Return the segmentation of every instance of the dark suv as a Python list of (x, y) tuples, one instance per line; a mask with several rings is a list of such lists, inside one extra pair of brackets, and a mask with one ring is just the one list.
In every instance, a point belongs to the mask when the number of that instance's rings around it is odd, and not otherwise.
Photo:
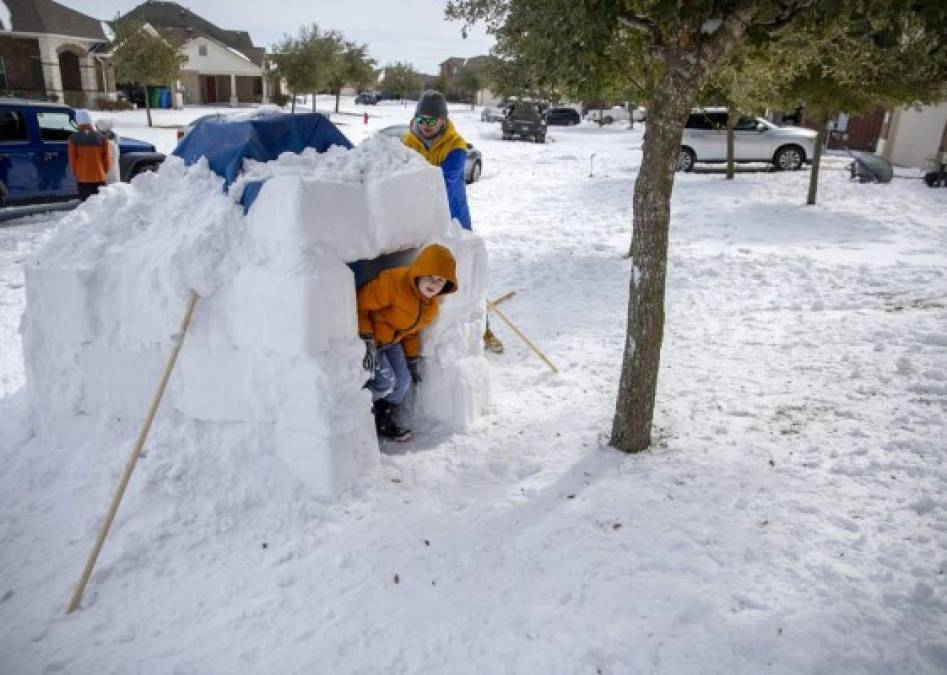
[[(74, 176), (68, 165), (67, 140), (77, 129), (74, 110), (61, 104), (10, 98), (0, 98), (0, 206), (19, 203), (57, 201), (78, 197), (78, 190)], [(123, 136), (119, 144), (120, 153), (119, 162), (121, 179), (126, 182), (139, 173), (157, 168), (165, 158), (150, 144)]]
[(517, 136), (524, 138), (532, 137), (537, 143), (545, 143), (547, 127), (534, 102), (528, 101), (518, 101), (510, 105), (510, 109), (506, 116), (501, 122), (502, 138), (507, 141)]
[(575, 109), (568, 107), (556, 107), (545, 110), (544, 117), (547, 125), (563, 125), (570, 126), (579, 124), (581, 120), (579, 113)]

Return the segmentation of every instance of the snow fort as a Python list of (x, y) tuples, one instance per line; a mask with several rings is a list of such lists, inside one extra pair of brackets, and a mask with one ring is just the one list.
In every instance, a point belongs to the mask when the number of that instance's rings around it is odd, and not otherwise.
[(165, 438), (160, 452), (189, 452), (233, 469), (227, 448), (241, 446), (245, 471), (284, 473), (279, 480), (301, 485), (322, 497), (332, 497), (377, 465), (379, 449), (361, 363), (364, 347), (356, 332), (356, 287), (387, 267), (408, 264), (419, 248), (434, 242), (447, 246), (456, 257), (459, 291), (443, 299), (438, 320), (422, 335), (423, 381), (405, 407), (417, 427), (461, 431), (482, 412), (488, 397), (487, 369), (481, 350), (487, 276), (486, 254), (482, 240), (450, 220), (441, 172), (396, 140), (376, 135), (355, 147), (323, 116), (270, 114), (225, 121), (201, 121), (156, 173), (138, 176), (131, 184), (113, 184), (63, 219), (26, 268), (27, 307), (22, 326), (30, 415), (35, 432), (53, 443), (78, 446), (93, 438), (109, 445), (133, 437), (152, 397), (192, 288), (201, 297), (148, 441)]

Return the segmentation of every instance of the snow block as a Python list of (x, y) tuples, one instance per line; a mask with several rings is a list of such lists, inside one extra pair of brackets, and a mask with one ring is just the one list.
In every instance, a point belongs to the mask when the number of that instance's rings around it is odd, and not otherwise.
[[(481, 352), (488, 261), (482, 240), (450, 220), (441, 172), (393, 139), (377, 137), (352, 150), (334, 147), (322, 154), (310, 149), (266, 162), (244, 162), (244, 172), (228, 190), (202, 159), (190, 166), (171, 156), (158, 173), (136, 178), (130, 186), (109, 187), (68, 215), (28, 266), (23, 336), (30, 410), (35, 432), (58, 442), (77, 442), (83, 437), (138, 425), (144, 416), (173, 345), (191, 288), (201, 295), (148, 441), (177, 447), (190, 432), (195, 447), (184, 454), (219, 455), (213, 462), (229, 462), (227, 445), (236, 443), (235, 429), (272, 456), (281, 475), (293, 477), (318, 496), (331, 499), (377, 466), (379, 451), (361, 362), (365, 349), (357, 334), (355, 277), (347, 263), (376, 260), (406, 262), (424, 245), (437, 242), (451, 248), (457, 262), (459, 291), (443, 299), (440, 316), (421, 336), (425, 380), (414, 398), (413, 420), (460, 430), (483, 413), (489, 397), (488, 367)], [(244, 186), (261, 185), (247, 213), (240, 205)]]

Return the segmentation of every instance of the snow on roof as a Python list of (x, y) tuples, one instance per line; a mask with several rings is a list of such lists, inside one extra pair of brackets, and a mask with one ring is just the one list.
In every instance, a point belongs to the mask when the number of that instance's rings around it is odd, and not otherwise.
[(12, 31), (13, 28), (12, 23), (12, 16), (10, 11), (6, 4), (3, 0), (0, 0), (0, 30), (7, 31)]
[(244, 54), (236, 49), (232, 47), (226, 46), (226, 49), (230, 52), (247, 61), (248, 62), (252, 62), (250, 58), (249, 58)]
[(110, 26), (107, 22), (103, 21), (99, 23), (101, 23), (102, 29), (106, 37), (110, 42), (114, 42), (116, 37)]

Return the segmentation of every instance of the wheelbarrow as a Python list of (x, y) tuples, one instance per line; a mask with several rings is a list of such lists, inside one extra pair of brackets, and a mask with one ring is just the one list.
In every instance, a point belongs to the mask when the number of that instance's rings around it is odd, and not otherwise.
[(871, 153), (849, 150), (844, 148), (853, 161), (848, 166), (850, 173), (850, 179), (860, 182), (889, 183), (893, 177), (893, 168), (886, 160)]

